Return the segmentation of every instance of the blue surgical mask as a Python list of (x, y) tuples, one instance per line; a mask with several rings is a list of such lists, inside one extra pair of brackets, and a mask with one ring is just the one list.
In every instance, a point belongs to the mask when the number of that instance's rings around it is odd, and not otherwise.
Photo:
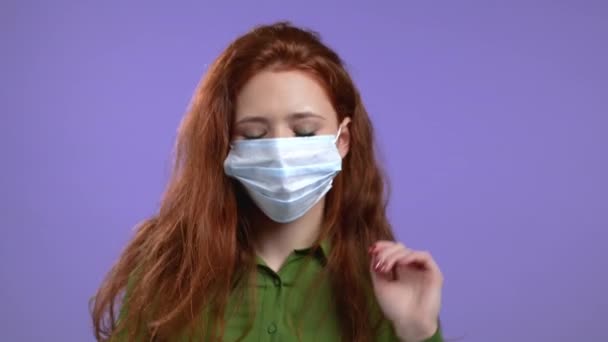
[(323, 198), (332, 186), (333, 179), (341, 169), (342, 161), (336, 142), (340, 134), (340, 129), (337, 135), (322, 135), (310, 137), (273, 138), (249, 140), (238, 140), (233, 142), (232, 147), (224, 163), (224, 169), (226, 174), (240, 181), (261, 211), (274, 221), (282, 223), (291, 222), (301, 217)]

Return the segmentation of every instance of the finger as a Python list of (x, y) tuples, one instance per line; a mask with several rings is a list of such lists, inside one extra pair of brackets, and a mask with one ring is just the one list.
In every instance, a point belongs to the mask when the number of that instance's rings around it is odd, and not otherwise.
[(402, 248), (394, 251), (388, 255), (386, 257), (385, 261), (378, 271), (383, 272), (392, 272), (394, 267), (396, 266), (398, 261), (413, 253), (414, 253), (414, 251), (406, 248)]
[(378, 240), (369, 247), (369, 252), (371, 253), (376, 252), (388, 247), (392, 246), (398, 242), (386, 240)]
[(402, 257), (397, 260), (397, 266), (410, 266), (415, 265), (422, 268), (431, 270), (434, 273), (441, 275), (439, 268), (435, 261), (429, 252), (423, 251), (415, 251), (411, 253)]
[(378, 250), (375, 254), (377, 262), (374, 266), (376, 270), (381, 270), (386, 268), (388, 262), (391, 256), (402, 251), (406, 250), (406, 248), (403, 244), (399, 243), (393, 243), (392, 245), (384, 247), (383, 249)]
[(373, 254), (372, 253), (370, 265), (370, 270), (372, 281), (375, 285), (378, 281), (390, 281), (394, 279), (394, 275), (391, 273), (386, 273), (377, 271), (375, 267), (378, 263), (377, 255)]
[(370, 246), (369, 250), (368, 250), (370, 254), (377, 254), (375, 255), (381, 254), (388, 249), (393, 249), (398, 246), (405, 247), (403, 244), (396, 241), (380, 240)]

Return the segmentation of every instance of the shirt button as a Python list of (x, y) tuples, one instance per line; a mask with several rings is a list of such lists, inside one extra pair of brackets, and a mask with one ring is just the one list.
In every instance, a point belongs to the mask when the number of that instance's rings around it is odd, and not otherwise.
[(273, 334), (277, 331), (277, 327), (275, 323), (272, 323), (268, 326), (267, 331), (269, 334)]
[(279, 278), (275, 278), (274, 277), (273, 282), (276, 287), (280, 287), (281, 285), (281, 280)]

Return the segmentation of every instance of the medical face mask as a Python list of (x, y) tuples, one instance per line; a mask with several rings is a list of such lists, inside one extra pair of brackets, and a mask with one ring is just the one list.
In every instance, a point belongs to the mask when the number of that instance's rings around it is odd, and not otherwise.
[(240, 181), (258, 207), (273, 221), (284, 223), (294, 221), (302, 216), (323, 198), (332, 186), (333, 179), (341, 169), (342, 159), (336, 145), (340, 133), (339, 129), (337, 136), (329, 135), (323, 135), (307, 137), (272, 138), (249, 140), (238, 140), (233, 142), (231, 149), (224, 163), (224, 169), (226, 174)]

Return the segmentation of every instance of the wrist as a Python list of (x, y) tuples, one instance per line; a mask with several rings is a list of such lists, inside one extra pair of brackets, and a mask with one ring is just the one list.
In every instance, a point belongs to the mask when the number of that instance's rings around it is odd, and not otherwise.
[(438, 320), (428, 321), (429, 322), (418, 323), (414, 325), (410, 324), (405, 325), (403, 324), (395, 324), (395, 332), (400, 341), (405, 342), (421, 342), (426, 340), (432, 337), (436, 333), (439, 328)]

